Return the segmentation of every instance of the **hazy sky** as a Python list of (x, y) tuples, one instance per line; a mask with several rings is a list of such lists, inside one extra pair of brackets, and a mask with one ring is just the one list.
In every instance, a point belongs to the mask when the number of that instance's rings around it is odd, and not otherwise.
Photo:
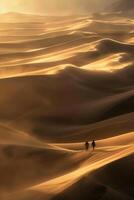
[(109, 5), (111, 3), (118, 0), (0, 0), (0, 12), (10, 12), (14, 11), (21, 12), (30, 12), (48, 14), (73, 14), (71, 13), (77, 14), (81, 14), (89, 12), (94, 12), (99, 11), (103, 9)]

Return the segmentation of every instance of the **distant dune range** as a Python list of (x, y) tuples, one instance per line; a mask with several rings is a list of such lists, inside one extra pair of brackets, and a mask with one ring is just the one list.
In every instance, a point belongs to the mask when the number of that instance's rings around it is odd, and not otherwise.
[[(92, 16), (76, 16), (56, 17), (38, 16), (15, 13), (7, 13), (0, 16), (0, 132), (0, 200), (61, 200), (88, 199), (89, 197), (93, 200), (132, 200), (134, 197), (133, 186), (134, 188), (134, 175), (133, 171), (134, 165), (134, 58), (134, 21), (132, 17), (117, 13), (109, 13), (95, 14)], [(97, 143), (97, 149), (93, 152), (90, 147), (89, 153), (84, 151), (84, 142), (87, 140), (92, 141), (94, 138)]]

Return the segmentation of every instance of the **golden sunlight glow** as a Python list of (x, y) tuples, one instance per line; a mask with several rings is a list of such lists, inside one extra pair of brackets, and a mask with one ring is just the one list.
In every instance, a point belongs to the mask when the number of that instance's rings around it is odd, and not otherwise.
[[(134, 132), (132, 132), (134, 115), (133, 111), (134, 81), (133, 77), (134, 71), (134, 30), (133, 32), (134, 22), (130, 17), (122, 16), (122, 12), (118, 13), (110, 12), (106, 13), (97, 11), (98, 7), (105, 2), (114, 1), (118, 0), (5, 0), (0, 0), (0, 113), (0, 164), (0, 200), (12, 200), (16, 199), (31, 200), (49, 200), (60, 194), (71, 199), (82, 199), (84, 193), (84, 199), (93, 199), (98, 196), (107, 197), (113, 193), (112, 198), (117, 195), (117, 199), (128, 197), (128, 189), (126, 181), (131, 180), (131, 170), (134, 166), (130, 166), (131, 155), (134, 154)], [(119, 184), (118, 192), (113, 190), (114, 184), (113, 174), (118, 174), (119, 169), (123, 174), (123, 166), (128, 167), (124, 170), (130, 173), (125, 174), (123, 184)], [(96, 9), (96, 14), (92, 14), (93, 8)], [(132, 183), (129, 189), (133, 188), (134, 183)], [(104, 185), (107, 176), (108, 183)], [(89, 180), (83, 182), (83, 177)], [(98, 179), (98, 172), (102, 174)], [(81, 193), (80, 198), (77, 196)], [(126, 187), (126, 191), (122, 190)], [(89, 191), (86, 192), (87, 187)]]
[[(72, 14), (76, 13), (78, 14), (88, 12), (89, 14), (89, 11), (100, 10), (104, 7), (104, 3), (103, 2), (107, 3), (106, 2), (105, 0), (101, 0), (101, 2), (100, 2), (97, 0), (84, 0), (75, 1), (77, 0), (72, 0), (70, 5), (70, 1), (64, 0), (23, 0), (1, 0), (0, 3), (0, 12), (23, 12), (36, 13), (55, 14), (60, 14), (58, 13), (65, 15), (69, 13)], [(90, 2), (90, 6), (89, 4)]]
[(18, 6), (19, 4), (19, 0), (18, 1), (14, 0), (13, 1), (7, 0), (1, 0), (0, 5), (0, 12), (3, 13), (8, 12), (12, 12), (17, 11)]

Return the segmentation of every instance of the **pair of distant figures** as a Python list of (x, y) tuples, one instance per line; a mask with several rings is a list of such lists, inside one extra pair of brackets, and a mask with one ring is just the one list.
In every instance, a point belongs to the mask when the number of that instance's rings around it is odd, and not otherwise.
[[(94, 139), (91, 143), (92, 149), (94, 150), (96, 146), (96, 143)], [(85, 142), (85, 148), (87, 152), (89, 148), (89, 144), (90, 145), (88, 141)]]

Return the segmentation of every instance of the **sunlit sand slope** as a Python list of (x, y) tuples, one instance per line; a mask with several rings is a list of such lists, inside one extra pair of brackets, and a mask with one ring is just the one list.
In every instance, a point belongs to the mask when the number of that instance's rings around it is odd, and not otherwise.
[[(5, 194), (5, 199), (42, 199), (40, 200), (53, 198), (56, 199), (72, 199), (82, 195), (87, 195), (91, 193), (98, 188), (98, 193), (92, 194), (93, 198), (96, 198), (97, 195), (101, 195), (105, 199), (106, 196), (111, 194), (112, 191), (114, 191), (113, 196), (116, 200), (120, 197), (122, 199), (132, 199), (130, 195), (133, 195), (132, 187), (133, 181), (129, 180), (128, 176), (133, 176), (133, 171), (123, 172), (125, 165), (127, 170), (132, 169), (133, 165), (133, 157), (129, 157), (119, 161), (118, 161), (116, 165), (116, 161), (134, 153), (134, 136), (133, 132), (119, 136), (118, 136), (103, 140), (97, 141), (97, 149), (93, 152), (90, 148), (89, 152), (84, 152), (81, 148), (82, 143), (70, 144), (73, 149), (68, 149), (66, 145), (59, 146), (61, 145), (56, 144), (51, 147), (43, 148), (35, 147), (37, 148), (22, 148), (15, 146), (6, 147), (1, 148), (1, 152), (3, 152), (3, 162), (5, 157), (10, 156), (10, 161), (8, 161), (8, 164), (5, 169), (6, 170), (7, 166), (12, 171), (14, 167), (18, 167), (18, 171), (14, 183), (16, 182), (18, 184), (14, 185), (10, 181), (5, 179), (5, 185), (7, 180), (8, 184), (8, 191), (10, 191), (10, 194), (6, 194), (4, 190), (4, 184), (3, 187), (3, 198)], [(120, 178), (122, 172), (124, 176), (124, 180), (116, 182), (116, 186), (113, 182)], [(121, 186), (125, 187), (125, 184), (126, 180), (128, 185), (126, 187), (125, 192)], [(16, 157), (17, 159), (16, 163), (12, 164), (11, 160), (15, 159)], [(76, 144), (77, 147), (79, 145), (79, 150), (74, 150)], [(10, 173), (10, 179), (12, 179), (12, 173)], [(23, 168), (24, 164), (28, 168)], [(98, 170), (96, 172), (92, 174), (94, 170)], [(107, 182), (109, 177), (110, 182)], [(129, 165), (127, 167), (126, 161)], [(55, 161), (55, 155), (57, 158)], [(54, 162), (54, 166), (51, 164)], [(86, 190), (89, 186), (89, 188), (86, 192)], [(32, 167), (29, 169), (30, 165)], [(57, 197), (53, 197), (56, 195)], [(6, 187), (7, 190), (7, 184)]]
[[(55, 75), (16, 77), (0, 80), (0, 89), (1, 93), (0, 106), (0, 111), (1, 121), (6, 122), (11, 125), (38, 137), (51, 141), (75, 141), (84, 140), (89, 136), (95, 137), (96, 139), (104, 137), (109, 137), (113, 135), (119, 134), (133, 130), (134, 126), (133, 122), (134, 114), (133, 116), (134, 108), (134, 92), (133, 88), (134, 82), (133, 75), (134, 77), (134, 69), (132, 65), (131, 67), (125, 68), (112, 73), (106, 72), (101, 72), (87, 71), (74, 68), (68, 68)], [(112, 132), (108, 136), (108, 132)]]
[[(2, 14), (0, 17), (0, 200), (86, 200), (90, 198), (92, 200), (130, 200), (134, 199), (134, 175), (133, 171), (134, 165), (134, 56), (134, 20), (132, 15), (125, 15), (119, 13), (109, 13), (95, 14), (92, 16), (74, 16), (58, 17), (37, 16), (25, 14), (13, 13)], [(97, 146), (94, 152), (91, 148), (91, 141), (95, 138)], [(90, 148), (86, 153), (84, 144), (86, 140), (90, 141)]]
[(134, 42), (134, 32), (133, 34), (134, 23), (133, 19), (113, 14), (109, 17), (104, 15), (98, 18), (97, 16), (91, 17), (87, 16), (83, 17), (74, 16), (66, 17), (50, 17), (36, 16), (13, 13), (9, 13), (7, 14), (1, 15), (0, 24), (0, 58), (1, 60), (0, 77), (20, 76), (48, 74), (52, 74), (61, 69), (63, 69), (67, 66), (71, 66), (84, 68), (94, 70), (102, 70), (111, 71), (125, 67), (133, 64)]

